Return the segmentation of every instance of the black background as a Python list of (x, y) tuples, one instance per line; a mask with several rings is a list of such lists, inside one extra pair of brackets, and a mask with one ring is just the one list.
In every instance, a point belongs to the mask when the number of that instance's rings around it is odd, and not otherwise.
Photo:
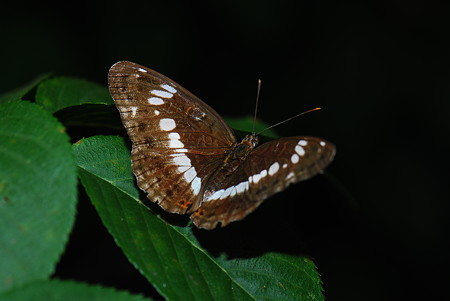
[[(322, 276), (327, 300), (408, 300), (414, 298), (433, 300), (444, 298), (447, 294), (449, 262), (449, 169), (450, 25), (450, 5), (431, 1), (241, 1), (172, 1), (95, 1), (22, 3), (16, 7), (2, 9), (0, 19), (2, 70), (0, 92), (14, 88), (45, 72), (82, 77), (106, 85), (108, 68), (118, 60), (129, 60), (152, 68), (175, 80), (215, 108), (221, 115), (237, 117), (253, 114), (257, 78), (263, 80), (259, 117), (270, 124), (315, 107), (323, 107), (322, 111), (309, 114), (276, 128), (282, 136), (313, 135), (328, 139), (337, 145), (337, 156), (325, 175), (300, 184), (273, 198), (245, 220), (222, 230), (198, 234), (204, 244), (220, 251), (222, 242), (233, 241), (263, 251), (281, 251), (293, 254), (303, 253), (313, 258)], [(57, 269), (56, 277), (104, 284), (150, 295), (156, 294), (124, 258), (100, 223), (93, 208), (82, 195), (76, 226), (66, 253)]]

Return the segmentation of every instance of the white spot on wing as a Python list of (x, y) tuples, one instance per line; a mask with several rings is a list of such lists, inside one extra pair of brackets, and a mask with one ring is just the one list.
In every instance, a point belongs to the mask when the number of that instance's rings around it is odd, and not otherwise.
[(196, 178), (197, 174), (195, 168), (191, 168), (189, 169), (184, 173), (184, 177), (187, 182), (190, 183)]
[(295, 148), (296, 153), (300, 155), (301, 156), (303, 156), (305, 153), (304, 149), (300, 145), (296, 145)]
[(252, 179), (253, 183), (258, 183), (262, 177), (260, 174), (257, 174), (253, 176)]
[(286, 177), (286, 180), (290, 180), (294, 178), (295, 176), (294, 172), (290, 172)]
[(173, 94), (165, 91), (159, 90), (152, 90), (151, 93), (156, 96), (158, 96), (164, 98), (172, 98), (173, 96)]
[(268, 175), (267, 170), (264, 170), (262, 171), (258, 174), (253, 175), (251, 181), (249, 178), (249, 182), (257, 183), (264, 177)]
[(159, 115), (161, 113), (157, 110), (155, 110), (154, 113), (155, 115)]
[(305, 146), (309, 143), (307, 141), (302, 139), (303, 140), (301, 140), (297, 143), (301, 146)]
[(216, 192), (205, 200), (206, 201), (214, 200), (219, 199), (222, 194), (224, 193), (224, 189), (223, 189), (216, 191)]
[(164, 104), (164, 102), (161, 98), (157, 97), (150, 97), (152, 98), (148, 98), (148, 103), (154, 105), (160, 105)]
[(219, 199), (225, 199), (229, 197), (232, 197), (236, 195), (244, 192), (248, 190), (249, 188), (249, 183), (248, 181), (244, 181), (235, 186), (228, 187), (226, 190), (222, 189), (217, 191), (212, 195), (205, 200), (207, 201)]
[(182, 167), (192, 167), (190, 159), (185, 155), (180, 155), (182, 156), (175, 156), (173, 159), (173, 161), (177, 166)]
[(169, 141), (169, 147), (174, 148), (183, 148), (184, 146), (184, 144), (178, 139), (180, 139), (180, 135), (177, 133), (173, 132), (168, 135), (170, 140)]
[(138, 68), (139, 71), (143, 72), (147, 72), (148, 71), (142, 68)]
[(174, 132), (171, 133), (170, 132), (168, 136), (170, 140), (171, 139), (178, 139), (176, 140), (180, 139), (180, 135), (178, 133)]
[(161, 87), (168, 91), (172, 93), (176, 93), (178, 91), (173, 87), (171, 86), (166, 84), (162, 84)]
[(191, 185), (194, 195), (198, 195), (199, 191), (200, 193), (201, 185), (201, 179), (198, 177), (196, 177), (192, 183), (192, 187)]
[(280, 166), (278, 162), (276, 162), (272, 164), (269, 169), (268, 174), (271, 176), (275, 174), (279, 169)]
[(174, 148), (183, 148), (184, 146), (184, 144), (179, 140), (170, 140), (169, 143), (169, 147)]
[(224, 193), (224, 194), (219, 198), (224, 199), (230, 196), (233, 187), (230, 187), (226, 189)]
[(326, 144), (326, 142), (322, 141), (320, 141), (320, 144), (323, 148)]
[(233, 187), (229, 187), (231, 188), (231, 192), (230, 197), (234, 197), (237, 193), (237, 191), (236, 186), (231, 186)]
[(286, 163), (284, 163), (282, 167), (283, 167), (283, 169), (288, 167), (288, 164)]
[(246, 189), (248, 186), (248, 181), (244, 181), (246, 182), (242, 182), (236, 186), (236, 189), (238, 194), (243, 192), (247, 190)]
[(299, 156), (297, 154), (293, 154), (291, 157), (291, 161), (294, 165), (295, 164), (299, 162)]
[(183, 173), (187, 170), (191, 168), (191, 166), (179, 166), (178, 169), (179, 172), (182, 173)]
[(206, 113), (202, 112), (201, 111), (200, 116), (196, 115), (192, 116), (197, 120), (202, 120), (206, 115)]
[(137, 112), (137, 107), (131, 107), (132, 112), (131, 113), (132, 117), (136, 117), (135, 116)]
[(173, 130), (176, 126), (175, 121), (173, 119), (167, 118), (163, 118), (162, 120), (161, 118), (159, 125), (161, 130), (168, 131)]
[[(170, 156), (174, 158), (172, 160), (178, 167), (178, 172), (183, 173), (183, 176), (187, 183), (191, 183), (191, 188), (195, 196), (200, 192), (201, 186), (201, 179), (197, 175), (195, 168), (192, 166), (191, 161), (186, 155), (182, 154), (183, 155), (177, 154), (170, 154)], [(177, 133), (171, 133), (168, 135), (171, 141), (178, 141), (176, 143), (182, 143), (178, 140), (181, 136)], [(179, 149), (178, 152), (187, 152), (187, 149)]]

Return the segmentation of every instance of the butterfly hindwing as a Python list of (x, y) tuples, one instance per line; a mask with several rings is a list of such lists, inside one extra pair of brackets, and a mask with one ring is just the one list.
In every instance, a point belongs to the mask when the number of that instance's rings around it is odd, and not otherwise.
[(322, 139), (311, 137), (289, 137), (270, 141), (252, 150), (244, 162), (233, 172), (232, 176), (221, 176), (220, 172), (216, 175), (217, 181), (210, 182), (206, 188), (204, 197), (200, 208), (190, 217), (198, 227), (209, 229), (215, 228), (220, 221), (222, 227), (231, 222), (240, 220), (253, 211), (266, 199), (276, 193), (286, 189), (289, 185), (312, 177), (325, 168), (333, 159), (335, 152), (334, 145)]
[(238, 168), (230, 177), (223, 171), (219, 171), (211, 181), (207, 185), (200, 208), (189, 217), (197, 227), (210, 230), (215, 228), (219, 222), (223, 227), (234, 221), (240, 220), (257, 208), (263, 200), (259, 198), (255, 198), (250, 190), (250, 186), (248, 180), (248, 176), (243, 168)]
[(335, 153), (335, 146), (326, 140), (315, 137), (299, 137), (285, 137), (270, 141), (258, 147), (250, 154), (243, 167), (248, 175), (253, 177), (249, 180), (253, 183), (257, 182), (259, 189), (257, 192), (258, 197), (265, 199), (276, 193), (281, 191), (291, 184), (308, 179), (316, 175), (324, 169), (333, 160)]

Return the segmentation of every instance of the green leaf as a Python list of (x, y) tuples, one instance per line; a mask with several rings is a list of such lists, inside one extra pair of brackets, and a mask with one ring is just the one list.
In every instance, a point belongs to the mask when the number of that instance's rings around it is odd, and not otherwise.
[(52, 113), (71, 106), (83, 104), (114, 104), (107, 88), (98, 84), (81, 79), (69, 77), (57, 77), (45, 81), (38, 86), (36, 97), (36, 102)]
[(131, 170), (129, 151), (120, 137), (92, 137), (81, 141), (73, 147), (79, 167), (79, 173), (82, 183), (106, 226), (128, 258), (145, 276), (165, 298), (175, 300), (253, 300), (257, 299), (278, 300), (323, 300), (320, 278), (312, 262), (304, 258), (272, 253), (249, 259), (234, 259), (216, 258), (200, 247), (189, 227), (179, 227), (171, 225), (139, 203), (139, 195)]
[(0, 292), (34, 280), (47, 278), (52, 273), (66, 242), (74, 221), (77, 187), (76, 171), (69, 141), (63, 127), (51, 114), (34, 104), (22, 101), (0, 104), (0, 241)]
[(42, 74), (35, 78), (35, 79), (19, 88), (13, 90), (0, 95), (0, 103), (3, 103), (9, 101), (18, 101), (20, 100), (41, 82), (47, 78), (50, 74)]
[(79, 173), (82, 183), (101, 217), (103, 222), (130, 260), (147, 278), (164, 297), (175, 300), (209, 300), (213, 299), (222, 300), (242, 300), (251, 299), (236, 282), (231, 279), (206, 253), (190, 241), (175, 227), (171, 226), (137, 202), (139, 194), (135, 186), (131, 169), (129, 153), (122, 139), (115, 137), (95, 137), (83, 140), (74, 146), (74, 152), (80, 169)]
[[(229, 126), (233, 128), (235, 131), (248, 133), (252, 132), (253, 124), (253, 117), (248, 116), (243, 118), (238, 118), (226, 117), (225, 119)], [(260, 132), (266, 129), (268, 126), (267, 124), (259, 120), (256, 120), (255, 125), (255, 129), (254, 129), (256, 133)], [(273, 130), (271, 129), (267, 129), (269, 130), (263, 132), (265, 137), (266, 136), (273, 139), (274, 138), (278, 138), (278, 137), (277, 133)]]
[(274, 253), (268, 253), (256, 258), (252, 258), (244, 260), (240, 259), (226, 260), (220, 260), (220, 264), (227, 270), (230, 275), (244, 287), (258, 300), (320, 300), (324, 300), (322, 292), (322, 283), (313, 262), (309, 259), (302, 257), (297, 257), (284, 254)]
[(132, 295), (128, 292), (114, 290), (116, 289), (102, 287), (98, 285), (89, 285), (72, 281), (49, 280), (47, 281), (40, 281), (31, 283), (17, 289), (9, 291), (0, 295), (1, 300), (10, 301), (37, 300), (74, 301), (85, 300), (108, 301), (112, 300), (117, 301), (138, 301), (151, 300), (138, 295)]

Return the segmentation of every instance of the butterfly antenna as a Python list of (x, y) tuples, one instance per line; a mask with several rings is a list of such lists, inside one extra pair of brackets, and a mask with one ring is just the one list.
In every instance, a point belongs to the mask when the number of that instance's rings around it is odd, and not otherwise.
[(257, 114), (259, 98), (261, 86), (261, 81), (262, 80), (258, 79), (258, 84), (256, 100), (255, 109), (254, 113), (253, 124), (252, 133), (255, 134), (255, 126)]
[(322, 109), (320, 108), (316, 108), (309, 110), (296, 115), (291, 117), (287, 119), (277, 123), (268, 127), (256, 134), (257, 135), (258, 135), (265, 131), (282, 124), (286, 122), (296, 118), (302, 115), (315, 111)]

